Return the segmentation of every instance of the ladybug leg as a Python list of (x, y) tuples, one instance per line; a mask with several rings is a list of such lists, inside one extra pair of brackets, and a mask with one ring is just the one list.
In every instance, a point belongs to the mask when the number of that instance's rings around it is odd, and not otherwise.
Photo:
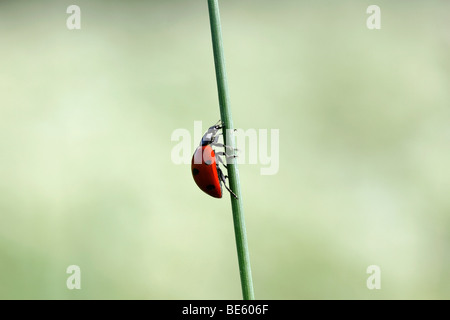
[(226, 180), (228, 177), (229, 176), (225, 176), (220, 168), (217, 168), (218, 174), (220, 181), (222, 181), (225, 187), (230, 193), (233, 196), (237, 199), (238, 199), (237, 195), (226, 185)]
[(230, 151), (238, 152), (241, 151), (237, 148), (233, 148), (230, 146), (214, 141), (212, 144), (214, 146), (219, 147), (223, 147), (225, 150)]
[(216, 155), (216, 159), (218, 159), (218, 161), (222, 163), (226, 167), (224, 163), (222, 158), (220, 157), (225, 156), (227, 160), (231, 158), (236, 158), (239, 156), (235, 155), (227, 156), (225, 152), (216, 152), (215, 155)]
[(221, 134), (219, 134), (215, 136), (211, 144), (214, 145), (216, 145), (218, 142), (219, 138)]
[(228, 168), (227, 165), (226, 166), (222, 158), (222, 154), (217, 154), (216, 152), (215, 156), (216, 154), (216, 161), (220, 163), (226, 168)]

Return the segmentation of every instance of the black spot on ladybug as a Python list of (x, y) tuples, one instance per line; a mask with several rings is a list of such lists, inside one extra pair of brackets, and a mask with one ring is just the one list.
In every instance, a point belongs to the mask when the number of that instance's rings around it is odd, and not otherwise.
[(211, 185), (207, 185), (206, 188), (209, 190), (211, 190), (215, 189), (215, 186), (210, 184)]
[(210, 160), (206, 160), (205, 163), (207, 165), (211, 165), (212, 163), (212, 161)]
[(195, 167), (192, 171), (192, 172), (194, 176), (198, 174), (199, 174), (199, 170), (196, 168)]

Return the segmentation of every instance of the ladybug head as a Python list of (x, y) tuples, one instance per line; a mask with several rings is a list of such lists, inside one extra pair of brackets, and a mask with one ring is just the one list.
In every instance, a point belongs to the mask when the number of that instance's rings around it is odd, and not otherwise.
[(201, 146), (205, 146), (215, 142), (219, 130), (223, 127), (219, 119), (219, 122), (216, 124), (210, 127), (207, 131), (203, 136), (201, 142)]

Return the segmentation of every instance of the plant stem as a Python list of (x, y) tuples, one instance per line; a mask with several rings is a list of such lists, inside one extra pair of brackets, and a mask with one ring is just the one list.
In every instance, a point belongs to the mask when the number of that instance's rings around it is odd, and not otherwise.
[[(218, 4), (218, 0), (208, 0), (208, 4), (214, 57), (220, 109), (221, 119), (224, 126), (224, 141), (225, 145), (230, 146), (234, 151), (235, 147), (234, 130), (230, 106), (225, 65), (222, 35), (219, 10)], [(237, 199), (230, 195), (231, 201), (233, 218), (241, 283), (243, 298), (245, 300), (254, 300), (254, 295), (249, 254), (248, 248), (244, 215), (240, 185), (239, 173), (237, 165), (233, 160), (227, 161), (229, 184), (231, 189), (237, 195)]]

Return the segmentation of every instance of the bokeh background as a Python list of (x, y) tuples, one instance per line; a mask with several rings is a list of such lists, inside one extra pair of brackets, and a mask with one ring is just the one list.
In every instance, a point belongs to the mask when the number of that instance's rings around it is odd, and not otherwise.
[[(172, 131), (182, 127), (192, 132), (195, 119), (203, 121), (203, 130), (218, 120), (219, 112), (206, 1), (0, 1), (0, 299), (241, 299), (241, 293), (229, 198), (216, 200), (202, 193), (193, 182), (189, 165), (176, 165), (171, 161)], [(261, 165), (240, 165), (240, 171), (255, 292), (258, 299), (450, 299), (450, 1), (297, 1), (227, 0), (220, 3), (233, 116), (236, 128), (280, 129), (280, 166), (277, 175), (261, 176)], [(81, 290), (66, 289), (66, 267), (73, 264), (81, 267)], [(73, 3), (81, 7), (81, 30), (66, 29), (67, 7)], [(381, 7), (381, 30), (366, 29), (367, 7), (372, 3)], [(368, 290), (366, 268), (373, 264), (381, 267), (381, 290)]]

